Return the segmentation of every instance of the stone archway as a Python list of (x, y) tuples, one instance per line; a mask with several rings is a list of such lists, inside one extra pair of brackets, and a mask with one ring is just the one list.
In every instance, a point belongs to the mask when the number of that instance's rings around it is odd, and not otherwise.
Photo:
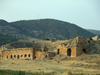
[(84, 49), (83, 48), (82, 53), (86, 53), (86, 49)]
[(60, 49), (58, 49), (57, 52), (58, 55), (60, 50)]
[(12, 54), (11, 57), (12, 59)]
[(35, 58), (36, 60), (36, 55)]
[(71, 50), (70, 47), (67, 51), (67, 56), (71, 56)]
[(47, 55), (45, 55), (45, 58), (47, 58)]
[(17, 57), (19, 60), (19, 55)]

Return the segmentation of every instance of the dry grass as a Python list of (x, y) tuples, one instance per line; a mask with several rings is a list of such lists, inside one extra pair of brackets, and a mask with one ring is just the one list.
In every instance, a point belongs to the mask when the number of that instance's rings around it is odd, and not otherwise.
[[(37, 61), (33, 60), (0, 60), (0, 69), (5, 69), (16, 70), (20, 70), (30, 72), (39, 72), (44, 71), (45, 73), (50, 72), (55, 72), (56, 75), (68, 75), (66, 74), (70, 71), (73, 73), (79, 73), (94, 74), (100, 74), (100, 64), (97, 64), (97, 62), (100, 62), (100, 61), (95, 62), (97, 61), (95, 60), (96, 61), (91, 63), (89, 62), (85, 62), (89, 59), (78, 60), (81, 58), (78, 57), (76, 58), (70, 59), (66, 61), (60, 61), (60, 63), (56, 62), (58, 61), (50, 60), (42, 60), (44, 61), (36, 60)], [(86, 55), (83, 57), (89, 57), (94, 56), (94, 55)], [(98, 55), (95, 55), (99, 60), (98, 56), (99, 58), (100, 56), (100, 55), (96, 54)], [(97, 58), (92, 58), (89, 60), (93, 60)], [(91, 65), (88, 67), (86, 66)], [(79, 65), (82, 64), (84, 65)], [(97, 66), (94, 66), (95, 65)]]

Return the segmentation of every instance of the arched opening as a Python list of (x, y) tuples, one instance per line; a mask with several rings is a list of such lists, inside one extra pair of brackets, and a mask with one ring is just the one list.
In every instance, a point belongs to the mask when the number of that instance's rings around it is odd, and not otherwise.
[(8, 55), (6, 58), (8, 59)]
[(36, 56), (35, 57), (36, 59)]
[(28, 56), (26, 55), (25, 53), (24, 57)]
[(86, 53), (86, 49), (84, 49), (83, 48), (82, 53)]
[(20, 56), (23, 57), (23, 55)]
[(30, 57), (30, 54), (27, 56)]
[(67, 56), (71, 56), (71, 50), (70, 47), (67, 51)]
[(45, 58), (47, 58), (47, 55), (45, 55)]
[(16, 58), (16, 55), (14, 55), (14, 58)]
[(88, 39), (88, 43), (90, 43), (90, 41)]
[(12, 59), (12, 54), (11, 57)]
[(60, 49), (58, 49), (57, 52), (58, 55), (60, 50)]
[(17, 57), (19, 60), (19, 55)]

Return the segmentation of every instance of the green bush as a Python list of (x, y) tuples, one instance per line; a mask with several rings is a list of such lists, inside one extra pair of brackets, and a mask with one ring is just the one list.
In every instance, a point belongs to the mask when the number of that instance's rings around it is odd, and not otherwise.
[(88, 39), (92, 40), (94, 39), (90, 38)]
[(51, 40), (48, 38), (46, 38), (46, 40)]
[(18, 75), (25, 75), (25, 71), (20, 71), (19, 70)]

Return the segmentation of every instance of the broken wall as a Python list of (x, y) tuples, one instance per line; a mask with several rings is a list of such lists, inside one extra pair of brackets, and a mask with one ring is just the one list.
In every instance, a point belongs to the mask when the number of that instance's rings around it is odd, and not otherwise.
[(94, 39), (92, 40), (98, 41), (98, 35), (91, 38)]

